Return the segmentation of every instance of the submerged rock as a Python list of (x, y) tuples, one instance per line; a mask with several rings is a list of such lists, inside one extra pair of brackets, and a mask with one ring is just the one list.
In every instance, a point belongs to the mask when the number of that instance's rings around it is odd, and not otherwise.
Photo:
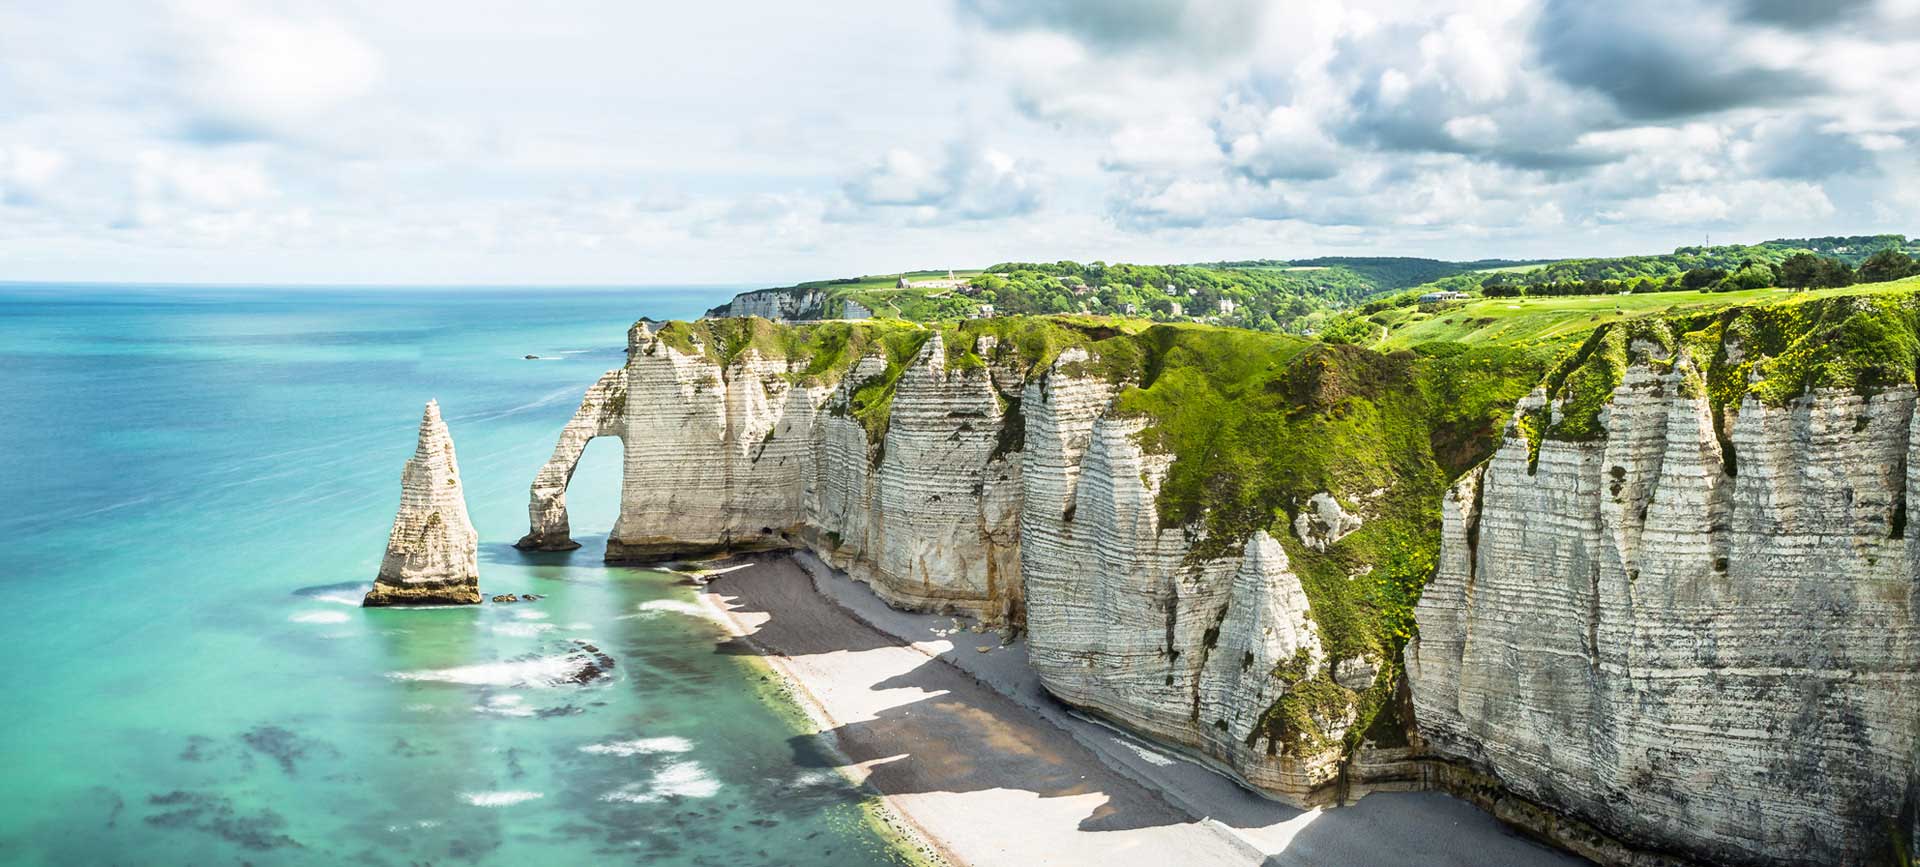
[(496, 603), (513, 603), (519, 601), (519, 597), (513, 594), (500, 594), (492, 597), (492, 601)]
[(477, 534), (469, 520), (453, 444), (436, 402), (427, 402), (420, 425), (416, 450), (403, 469), (401, 500), (379, 574), (363, 602), (365, 606), (475, 604), (480, 602), (477, 571)]

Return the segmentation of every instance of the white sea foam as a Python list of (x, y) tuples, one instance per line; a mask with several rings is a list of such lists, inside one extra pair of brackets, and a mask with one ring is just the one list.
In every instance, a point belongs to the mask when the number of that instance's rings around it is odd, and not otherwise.
[(482, 705), (475, 707), (476, 711), (502, 716), (526, 718), (534, 716), (536, 712), (533, 708), (525, 706), (524, 696), (512, 694), (503, 694), (489, 697)]
[(472, 792), (463, 793), (462, 798), (471, 805), (485, 807), (504, 807), (543, 797), (543, 793), (521, 790), (510, 790), (506, 791)]
[(628, 784), (601, 796), (602, 801), (639, 804), (656, 802), (671, 797), (698, 798), (712, 797), (719, 792), (720, 783), (706, 772), (698, 763), (691, 761), (678, 761), (669, 764), (654, 774), (647, 784)]
[(544, 623), (509, 622), (505, 623), (492, 624), (489, 629), (497, 634), (515, 637), (535, 637), (543, 632), (553, 629), (553, 625)]
[(572, 399), (577, 399), (579, 392), (578, 387), (567, 387), (550, 392), (531, 402), (494, 412), (460, 417), (453, 420), (465, 423), (488, 421)]
[(515, 687), (547, 687), (572, 678), (581, 668), (581, 659), (576, 655), (565, 654), (526, 660), (491, 663), (418, 671), (390, 672), (387, 677), (397, 680), (451, 683), (465, 685)]
[(363, 603), (364, 593), (356, 594), (349, 592), (328, 592), (315, 594), (310, 597), (313, 601), (355, 606), (360, 607)]
[(708, 612), (697, 603), (683, 600), (669, 599), (657, 599), (638, 604), (636, 613), (624, 616), (617, 619), (647, 619), (667, 613), (672, 613), (699, 618), (708, 617)]
[(308, 611), (293, 614), (288, 618), (291, 622), (304, 623), (331, 624), (347, 622), (351, 616), (343, 612), (331, 611)]
[(577, 622), (566, 625), (565, 629), (574, 631), (585, 630), (590, 630), (594, 628), (594, 624), (586, 622)]
[(621, 756), (625, 757), (645, 754), (690, 752), (693, 748), (692, 742), (685, 738), (673, 736), (658, 737), (598, 744), (581, 747), (579, 751), (592, 754)]
[(533, 610), (523, 610), (514, 611), (514, 617), (520, 620), (535, 621), (548, 619), (549, 615), (544, 612)]

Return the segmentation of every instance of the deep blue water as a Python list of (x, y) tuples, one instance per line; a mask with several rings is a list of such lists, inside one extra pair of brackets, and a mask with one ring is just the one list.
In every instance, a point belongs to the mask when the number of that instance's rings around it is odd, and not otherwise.
[[(587, 385), (622, 361), (625, 331), (636, 317), (692, 317), (733, 289), (274, 289), (0, 285), (0, 586), (8, 654), (0, 675), (0, 861), (7, 864), (446, 863), (889, 864), (900, 858), (869, 820), (871, 802), (822, 765), (756, 661), (724, 651), (717, 629), (695, 615), (693, 591), (660, 572), (605, 567), (598, 561), (617, 508), (618, 442), (594, 442), (568, 497), (580, 552), (527, 556), (509, 547), (526, 529), (526, 488)], [(377, 569), (423, 402), (438, 398), (455, 440), (472, 516), (481, 537), (482, 590), (547, 594), (538, 604), (439, 610), (362, 610), (355, 603)], [(592, 641), (615, 657), (615, 677), (591, 686), (549, 684), (530, 674), (576, 639)]]

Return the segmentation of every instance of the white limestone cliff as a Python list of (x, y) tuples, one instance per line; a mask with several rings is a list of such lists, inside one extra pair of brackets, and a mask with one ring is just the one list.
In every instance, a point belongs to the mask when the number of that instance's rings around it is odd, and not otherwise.
[(825, 295), (821, 290), (777, 289), (767, 289), (738, 293), (730, 302), (709, 312), (709, 316), (743, 317), (756, 316), (776, 321), (801, 320), (825, 318)]
[[(1605, 863), (1853, 863), (1885, 857), (1920, 809), (1920, 543), (1906, 528), (1906, 502), (1920, 487), (1913, 388), (1819, 392), (1783, 406), (1750, 401), (1716, 419), (1691, 360), (1638, 342), (1591, 439), (1530, 441), (1517, 423), (1492, 459), (1456, 482), (1443, 500), (1438, 572), (1417, 608), (1418, 636), (1404, 652), (1415, 741), (1342, 758), (1361, 692), (1378, 701), (1395, 687), (1393, 661), (1327, 649), (1297, 570), (1351, 550), (1346, 534), (1386, 526), (1357, 491), (1326, 491), (1301, 503), (1289, 539), (1258, 532), (1219, 557), (1197, 527), (1161, 526), (1159, 495), (1174, 458), (1142, 447), (1144, 420), (1114, 409), (1128, 377), (1073, 347), (1034, 372), (985, 335), (967, 352), (931, 332), (910, 356), (873, 353), (821, 373), (771, 342), (711, 347), (712, 329), (657, 334), (642, 324), (629, 333), (628, 363), (592, 387), (532, 489), (527, 547), (569, 546), (564, 491), (582, 447), (595, 435), (624, 439), (621, 514), (608, 542), (609, 561), (640, 561), (707, 552), (807, 547), (902, 607), (963, 612), (1026, 631), (1032, 666), (1059, 699), (1221, 766), (1262, 792), (1299, 804), (1326, 804), (1379, 779), (1455, 791), (1515, 823)], [(1541, 390), (1520, 403), (1520, 416), (1568, 411)]]
[(477, 534), (469, 520), (452, 440), (435, 401), (427, 402), (419, 428), (415, 453), (403, 467), (401, 499), (379, 573), (363, 604), (367, 606), (465, 604), (478, 604)]
[(1568, 817), (1600, 834), (1550, 835), (1606, 863), (1652, 863), (1652, 851), (1713, 863), (1806, 865), (1890, 861), (1896, 828), (1913, 828), (1920, 722), (1920, 536), (1907, 528), (1907, 505), (1920, 489), (1914, 390), (1904, 385), (1869, 395), (1825, 389), (1776, 407), (1748, 398), (1716, 433), (1712, 409), (1687, 386), (1692, 360), (1652, 357), (1630, 366), (1601, 416), (1603, 436), (1587, 441), (1544, 440), (1531, 461), (1528, 440), (1516, 426), (1493, 458), (1458, 482), (1446, 497), (1439, 570), (1416, 609), (1420, 633), (1404, 654), (1420, 736), (1427, 751), (1498, 783), (1497, 814)]
[(516, 543), (516, 547), (534, 550), (569, 550), (579, 547), (571, 538), (565, 503), (565, 494), (578, 461), (589, 441), (599, 436), (623, 436), (627, 393), (626, 370), (622, 368), (607, 373), (588, 390), (575, 414), (563, 430), (552, 455), (535, 478), (529, 510), (530, 532)]
[(1029, 391), (1027, 422), (1028, 503), (1023, 515), (1022, 572), (1025, 578), (1029, 660), (1049, 691), (1065, 701), (1227, 768), (1260, 790), (1303, 806), (1332, 800), (1340, 753), (1323, 742), (1338, 740), (1352, 719), (1338, 715), (1321, 721), (1309, 749), (1275, 741), (1266, 716), (1292, 685), (1271, 676), (1277, 665), (1298, 659), (1302, 675), (1325, 664), (1303, 589), (1276, 540), (1262, 532), (1251, 537), (1237, 556), (1191, 562), (1190, 541), (1182, 529), (1160, 527), (1155, 500), (1172, 456), (1145, 454), (1136, 441), (1140, 420), (1106, 417), (1099, 384), (1057, 374)]
[[(1042, 375), (1030, 377), (988, 334), (968, 353), (954, 353), (935, 332), (895, 374), (884, 435), (875, 443), (857, 405), (862, 388), (890, 376), (890, 364), (877, 353), (856, 361), (829, 383), (801, 375), (805, 359), (768, 358), (752, 347), (728, 357), (703, 344), (677, 345), (641, 325), (630, 334), (629, 361), (590, 390), (531, 494), (529, 547), (567, 545), (563, 487), (587, 438), (618, 434), (626, 446), (620, 515), (608, 543), (608, 561), (637, 562), (709, 552), (805, 546), (900, 607), (961, 612), (1028, 632), (1033, 662), (1047, 688), (1063, 699), (1228, 768), (1267, 793), (1305, 805), (1330, 799), (1353, 694), (1332, 683), (1301, 585), (1278, 542), (1261, 532), (1231, 556), (1193, 563), (1185, 530), (1159, 527), (1154, 495), (1172, 456), (1144, 454), (1135, 440), (1142, 421), (1108, 415), (1120, 384), (1084, 374), (1087, 350), (1069, 347)], [(1285, 663), (1332, 700), (1304, 733), (1278, 723), (1275, 711), (1292, 684), (1272, 674)], [(612, 394), (624, 382), (624, 406), (615, 414)], [(1285, 730), (1305, 743), (1275, 740)]]

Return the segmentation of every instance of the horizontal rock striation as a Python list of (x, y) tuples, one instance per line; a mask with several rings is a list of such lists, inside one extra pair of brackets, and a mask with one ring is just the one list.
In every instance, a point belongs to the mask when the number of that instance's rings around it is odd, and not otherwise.
[[(1037, 390), (1027, 419), (1029, 504), (1023, 517), (1022, 570), (1026, 580), (1029, 660), (1050, 692), (1068, 702), (1223, 765), (1256, 787), (1299, 804), (1331, 801), (1341, 751), (1319, 742), (1303, 758), (1277, 741), (1268, 714), (1293, 684), (1270, 675), (1282, 663), (1298, 664), (1297, 681), (1325, 661), (1301, 583), (1274, 537), (1257, 532), (1235, 556), (1193, 561), (1185, 530), (1161, 527), (1155, 502), (1171, 456), (1145, 454), (1136, 441), (1140, 420), (1102, 417), (1101, 389), (1081, 380), (1060, 376)], [(1352, 720), (1347, 704), (1339, 700), (1314, 734), (1336, 743)]]
[(516, 543), (516, 547), (529, 550), (572, 550), (580, 546), (571, 539), (564, 496), (579, 459), (590, 440), (600, 436), (623, 436), (626, 417), (627, 382), (626, 370), (622, 368), (607, 373), (588, 390), (575, 414), (563, 430), (552, 454), (535, 478), (529, 510), (530, 532)]
[(435, 401), (427, 402), (418, 432), (416, 451), (403, 468), (401, 500), (378, 576), (363, 602), (364, 606), (478, 604), (477, 534), (469, 520), (452, 440)]
[[(1143, 448), (1144, 418), (1115, 413), (1115, 397), (1143, 374), (1137, 358), (1109, 365), (1081, 345), (1041, 354), (1031, 334), (842, 322), (788, 330), (756, 320), (717, 320), (632, 330), (627, 364), (591, 389), (532, 492), (530, 546), (567, 545), (564, 487), (587, 437), (618, 434), (626, 447), (620, 513), (606, 550), (610, 562), (643, 562), (710, 552), (806, 547), (902, 608), (963, 612), (1028, 633), (1033, 663), (1046, 686), (1062, 699), (1227, 767), (1265, 792), (1303, 804), (1331, 797), (1346, 729), (1355, 722), (1355, 692), (1334, 685), (1305, 591), (1280, 541), (1262, 531), (1216, 555), (1195, 555), (1193, 530), (1162, 525), (1155, 496), (1173, 457)], [(624, 387), (621, 411), (611, 396)]]
[(1133, 332), (1099, 320), (992, 320), (928, 327), (883, 320), (782, 327), (759, 319), (635, 326), (626, 365), (593, 387), (533, 490), (529, 539), (542, 548), (566, 542), (564, 486), (585, 437), (618, 434), (626, 446), (621, 513), (607, 546), (610, 561), (640, 561), (698, 552), (806, 547), (903, 607), (964, 612), (1026, 632), (1031, 664), (1058, 698), (1219, 765), (1266, 794), (1300, 804), (1324, 804), (1373, 787), (1437, 787), (1464, 796), (1508, 821), (1605, 863), (1873, 864), (1908, 848), (1920, 797), (1920, 567), (1906, 508), (1917, 488), (1914, 374), (1920, 307), (1911, 299), (1761, 307), (1604, 327), (1523, 400), (1543, 365), (1478, 346), (1393, 355), (1226, 329), (1159, 327)]
[(764, 289), (737, 294), (729, 303), (709, 311), (707, 315), (718, 317), (758, 317), (776, 321), (822, 319), (827, 317), (825, 292), (818, 290)]
[[(1565, 816), (1612, 838), (1584, 851), (1608, 863), (1653, 863), (1650, 851), (1715, 863), (1785, 865), (1888, 863), (1913, 826), (1920, 715), (1920, 539), (1907, 525), (1907, 508), (1920, 486), (1912, 386), (1821, 388), (1775, 404), (1755, 395), (1770, 367), (1728, 371), (1760, 351), (1759, 338), (1679, 350), (1680, 339), (1637, 339), (1609, 364), (1620, 373), (1583, 438), (1556, 438), (1555, 430), (1582, 430), (1582, 396), (1570, 388), (1529, 399), (1491, 461), (1460, 480), (1445, 497), (1439, 570), (1418, 605), (1419, 636), (1404, 653), (1420, 735), (1428, 752), (1486, 776), (1511, 795), (1516, 820), (1540, 829)], [(1730, 372), (1747, 397), (1719, 406), (1710, 390)]]

